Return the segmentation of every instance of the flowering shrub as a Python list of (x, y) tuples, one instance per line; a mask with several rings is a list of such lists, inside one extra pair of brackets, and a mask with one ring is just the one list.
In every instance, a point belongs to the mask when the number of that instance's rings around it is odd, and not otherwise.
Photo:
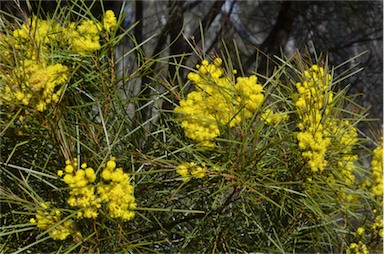
[[(276, 161), (272, 153), (280, 153), (279, 148), (272, 150), (269, 145), (264, 147), (259, 145), (255, 147), (252, 143), (248, 143), (247, 150), (260, 150), (264, 152), (264, 157), (255, 169), (253, 158), (257, 160), (259, 153), (255, 152), (244, 155), (248, 159), (245, 163), (239, 161), (233, 165), (235, 171), (245, 171), (250, 166), (246, 179), (242, 178), (241, 173), (225, 169), (220, 173), (208, 169), (204, 163), (200, 166), (196, 166), (194, 161), (177, 166), (177, 173), (186, 181), (192, 177), (201, 178), (208, 175), (212, 177), (221, 177), (240, 180), (239, 185), (251, 192), (256, 191), (248, 185), (243, 186), (243, 181), (258, 181), (260, 186), (268, 186), (267, 182), (271, 180), (284, 183), (294, 175), (294, 179), (298, 181), (293, 189), (310, 194), (318, 205), (324, 200), (341, 204), (349, 210), (356, 209), (361, 201), (360, 189), (356, 187), (356, 174), (359, 170), (358, 159), (355, 149), (359, 143), (356, 127), (342, 113), (339, 109), (341, 92), (335, 93), (333, 89), (333, 77), (321, 66), (314, 64), (307, 69), (300, 72), (301, 80), (295, 84), (298, 93), (292, 94), (292, 102), (286, 100), (276, 101), (272, 99), (264, 100), (262, 86), (257, 84), (255, 77), (245, 78), (240, 77), (236, 79), (237, 83), (232, 86), (230, 80), (236, 80), (231, 76), (226, 76), (226, 71), (220, 68), (221, 59), (217, 57), (211, 65), (205, 60), (198, 67), (198, 73), (189, 73), (187, 78), (195, 84), (196, 90), (188, 93), (186, 100), (180, 100), (180, 106), (175, 108), (175, 112), (181, 114), (181, 124), (186, 136), (198, 143), (221, 150), (215, 144), (213, 140), (227, 136), (222, 130), (221, 125), (227, 125), (231, 129), (239, 129), (238, 125), (243, 121), (260, 118), (263, 122), (254, 122), (253, 129), (266, 128), (271, 125), (279, 131), (274, 134), (261, 131), (257, 134), (258, 139), (271, 139), (278, 134), (280, 139), (289, 142), (287, 147), (283, 148), (285, 155), (290, 148), (299, 152), (295, 160), (301, 166), (292, 164), (287, 160), (281, 165), (282, 158)], [(374, 157), (372, 163), (372, 178), (376, 184), (371, 187), (372, 192), (381, 197), (382, 193), (382, 175), (377, 172), (382, 172), (382, 149), (379, 153), (379, 148), (374, 151)], [(359, 227), (354, 238), (358, 241), (350, 243), (347, 253), (369, 253), (365, 238), (367, 234), (363, 227)], [(292, 108), (290, 113), (282, 113), (272, 110), (272, 102), (275, 107)], [(282, 174), (265, 170), (269, 168), (279, 169), (281, 166), (289, 171)], [(372, 228), (377, 229), (382, 221), (378, 215)], [(307, 217), (304, 221), (315, 226), (317, 221)], [(221, 142), (221, 148), (229, 149), (225, 143)], [(325, 185), (332, 190), (328, 192), (324, 190)], [(240, 98), (247, 98), (241, 103), (237, 103)], [(223, 162), (220, 159), (214, 162), (218, 165)], [(226, 89), (218, 89), (224, 87), (218, 84), (226, 84)], [(298, 215), (303, 219), (306, 212)], [(208, 125), (204, 124), (206, 119), (210, 119)], [(251, 96), (244, 96), (248, 94), (255, 94)], [(371, 236), (378, 235), (374, 232)], [(253, 100), (249, 98), (258, 98)]]
[(80, 24), (72, 22), (67, 26), (62, 26), (54, 20), (42, 20), (34, 16), (29, 19), (27, 23), (22, 24), (21, 28), (14, 30), (12, 34), (7, 34), (0, 42), (0, 47), (2, 51), (0, 58), (3, 63), (9, 62), (9, 58), (13, 59), (12, 52), (17, 51), (17, 60), (8, 64), (5, 69), (0, 74), (0, 82), (3, 83), (1, 92), (0, 103), (5, 104), (15, 101), (23, 105), (41, 112), (46, 110), (48, 105), (52, 103), (57, 103), (69, 78), (69, 67), (60, 63), (56, 63), (52, 61), (51, 52), (58, 49), (69, 49), (75, 53), (86, 55), (101, 49), (100, 34), (104, 32), (109, 32), (116, 27), (116, 17), (111, 10), (107, 11), (103, 20), (103, 25), (87, 19), (82, 20)]
[[(79, 5), (79, 12), (60, 10), (58, 16), (46, 19), (33, 16), (18, 26), (13, 24), (3, 28), (6, 33), (0, 39), (0, 58), (1, 62), (0, 85), (2, 109), (1, 128), (2, 139), (1, 182), (0, 200), (2, 211), (0, 240), (5, 252), (149, 252), (265, 252), (380, 253), (383, 235), (382, 196), (383, 147), (373, 138), (362, 135), (357, 125), (364, 119), (364, 111), (338, 85), (344, 78), (340, 69), (319, 61), (311, 62), (311, 55), (293, 57), (289, 60), (282, 60), (269, 78), (257, 74), (238, 74), (230, 57), (224, 54), (219, 57), (199, 56), (202, 61), (193, 70), (181, 64), (175, 64), (178, 70), (189, 69), (188, 75), (175, 74), (178, 84), (162, 80), (162, 70), (150, 70), (153, 59), (146, 60), (126, 74), (117, 69), (124, 59), (113, 54), (127, 33), (120, 26), (123, 19), (108, 10), (99, 22), (86, 7)], [(133, 38), (133, 47), (128, 53), (141, 60), (145, 54)], [(141, 91), (133, 94), (132, 87), (152, 75)], [(165, 101), (173, 105), (175, 110), (163, 110), (156, 107)], [(155, 93), (149, 102), (143, 95), (148, 88)], [(72, 14), (80, 19), (76, 22), (69, 22)], [(151, 117), (145, 117), (149, 111), (157, 113)], [(169, 89), (159, 88), (157, 82)], [(371, 164), (365, 162), (372, 156)], [(378, 147), (371, 152), (369, 147)]]
[(364, 227), (360, 227), (356, 230), (355, 237), (355, 242), (351, 243), (347, 252), (350, 253), (369, 253), (369, 250), (366, 244), (368, 244), (370, 239), (372, 241), (377, 240), (382, 241), (384, 235), (383, 232), (384, 221), (382, 216), (383, 212), (383, 148), (382, 144), (376, 147), (373, 151), (373, 157), (371, 163), (371, 181), (365, 180), (366, 182), (365, 187), (369, 188), (371, 192), (370, 194), (375, 201), (373, 210), (374, 218), (370, 218), (370, 223)]

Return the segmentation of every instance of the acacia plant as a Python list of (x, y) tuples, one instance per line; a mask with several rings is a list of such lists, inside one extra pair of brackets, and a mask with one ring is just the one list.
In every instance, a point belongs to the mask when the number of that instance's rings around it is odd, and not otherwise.
[[(325, 56), (299, 52), (291, 57), (279, 58), (271, 77), (244, 73), (240, 57), (232, 59), (228, 51), (207, 55), (195, 45), (189, 45), (200, 60), (195, 67), (175, 62), (175, 76), (167, 79), (163, 70), (151, 69), (155, 60), (146, 57), (141, 48), (149, 39), (139, 44), (129, 30), (122, 30), (123, 14), (104, 9), (102, 17), (95, 17), (83, 1), (76, 1), (71, 8), (59, 8), (50, 16), (28, 16), (14, 23), (2, 23), (0, 43), (1, 145), (0, 178), (1, 225), (0, 242), (1, 252), (94, 252), (98, 253), (113, 252), (329, 252), (365, 253), (382, 251), (383, 228), (382, 205), (383, 185), (382, 181), (383, 159), (382, 141), (369, 139), (357, 128), (357, 124), (366, 119), (365, 109), (358, 105), (341, 84), (349, 75), (359, 75), (358, 69), (352, 68), (347, 72), (339, 70), (346, 64), (356, 60), (358, 56), (337, 66), (329, 66)], [(128, 37), (134, 47), (121, 56), (115, 53), (121, 42)], [(116, 69), (128, 57), (138, 60), (127, 74)], [(144, 78), (150, 81), (139, 92), (135, 87)], [(159, 66), (174, 56), (155, 59)], [(179, 76), (179, 70), (189, 71), (186, 77)], [(151, 97), (141, 95), (144, 91), (152, 90)], [(161, 103), (172, 105), (171, 109), (162, 109)]]

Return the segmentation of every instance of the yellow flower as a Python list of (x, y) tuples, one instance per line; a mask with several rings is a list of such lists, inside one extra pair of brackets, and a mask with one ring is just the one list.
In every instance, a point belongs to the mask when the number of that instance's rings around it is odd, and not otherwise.
[(120, 168), (116, 169), (111, 175), (111, 180), (114, 182), (120, 182), (124, 180), (125, 176), (125, 174), (124, 174), (122, 169)]
[(278, 123), (282, 120), (285, 120), (289, 118), (289, 115), (287, 114), (283, 114), (275, 112), (274, 113), (271, 109), (267, 109), (262, 113), (261, 118), (266, 124), (274, 124)]
[(356, 230), (356, 234), (358, 235), (362, 235), (364, 232), (365, 231), (364, 228), (360, 227)]
[(126, 173), (124, 173), (122, 168), (116, 168), (115, 158), (113, 156), (112, 159), (106, 163), (105, 167), (100, 176), (105, 180), (110, 182), (106, 183), (102, 183), (98, 185), (97, 189), (101, 202), (105, 203), (108, 210), (109, 214), (112, 218), (120, 218), (124, 221), (131, 220), (135, 214), (133, 210), (136, 206), (135, 199), (133, 195), (133, 188), (129, 180), (129, 175)]
[(185, 178), (189, 177), (188, 164), (182, 164), (178, 166), (176, 170), (176, 171), (181, 177)]
[(105, 169), (101, 174), (101, 177), (105, 180), (110, 180), (111, 178), (111, 172), (109, 170)]
[(65, 170), (66, 173), (71, 173), (75, 170), (74, 169), (72, 165), (67, 165), (64, 170)]
[(222, 64), (222, 59), (218, 57), (219, 58), (215, 58), (214, 61), (214, 65), (219, 66)]
[[(302, 82), (297, 83), (296, 85), (299, 97), (295, 104), (299, 121), (298, 126), (300, 131), (297, 135), (298, 144), (300, 149), (303, 151), (302, 156), (307, 160), (309, 168), (314, 172), (318, 171), (322, 172), (327, 164), (325, 158), (327, 150), (331, 142), (331, 138), (325, 137), (333, 131), (327, 131), (323, 126), (323, 114), (327, 114), (329, 110), (329, 104), (333, 95), (329, 87), (329, 84), (332, 78), (329, 74), (324, 75), (324, 69), (317, 65), (313, 65), (309, 69), (304, 71), (302, 78)], [(351, 175), (346, 171), (348, 180), (351, 180)], [(337, 136), (342, 136), (335, 133), (331, 133)]]
[(68, 185), (73, 183), (73, 176), (68, 174), (66, 175), (65, 175), (63, 179), (66, 184), (68, 184)]
[(96, 180), (96, 176), (94, 170), (91, 168), (86, 168), (85, 170), (85, 174), (87, 178), (89, 181), (90, 182), (94, 182)]
[[(176, 168), (176, 172), (182, 177), (184, 181), (187, 181), (191, 178), (189, 177), (202, 178), (206, 176), (208, 171), (209, 171), (205, 163), (202, 163), (201, 166), (197, 166), (194, 162), (190, 162), (188, 163), (186, 162), (181, 164)], [(216, 171), (219, 170), (215, 165), (212, 169), (212, 170)]]
[(63, 223), (58, 225), (56, 224), (63, 219), (60, 217), (61, 213), (59, 209), (52, 209), (48, 210), (48, 206), (43, 203), (41, 206), (42, 209), (38, 209), (35, 218), (30, 218), (30, 223), (35, 224), (39, 229), (44, 230), (51, 229), (47, 232), (53, 240), (64, 240), (73, 233), (77, 235), (80, 233), (75, 229), (75, 225), (72, 220), (67, 220)]
[(360, 241), (359, 240), (358, 244), (354, 243), (351, 243), (349, 247), (349, 248), (346, 253), (349, 254), (367, 254), (369, 253), (368, 249), (366, 245)]
[(38, 111), (42, 112), (46, 110), (51, 103), (58, 101), (52, 98), (56, 96), (58, 97), (61, 93), (60, 87), (68, 80), (68, 69), (66, 66), (59, 64), (48, 65), (43, 58), (39, 59), (24, 59), (19, 61), (17, 66), (4, 75), (0, 75), (0, 80), (4, 80), (5, 88), (0, 98), (6, 102), (18, 102), (24, 105), (28, 105)]
[(243, 119), (252, 117), (254, 113), (264, 99), (262, 92), (262, 86), (257, 83), (257, 79), (255, 75), (248, 77), (239, 77), (236, 84), (230, 81), (234, 79), (228, 74), (224, 70), (221, 66), (222, 62), (222, 58), (216, 58), (212, 65), (206, 60), (202, 61), (201, 65), (197, 65), (198, 73), (190, 72), (187, 77), (195, 86), (196, 90), (188, 93), (187, 98), (180, 101), (180, 106), (175, 108), (175, 112), (181, 115), (180, 121), (186, 136), (196, 142), (203, 146), (214, 147), (213, 139), (220, 135), (220, 125), (228, 125), (232, 127), (241, 122)]
[(115, 163), (114, 158), (113, 158), (107, 162), (106, 167), (106, 168), (110, 170), (114, 170), (116, 167), (116, 161)]
[(107, 10), (104, 17), (103, 21), (103, 25), (104, 29), (108, 32), (110, 32), (110, 30), (115, 28), (116, 26), (117, 20), (113, 11), (111, 10)]
[(372, 230), (375, 231), (377, 232), (375, 233), (379, 233), (380, 237), (383, 237), (383, 233), (384, 221), (381, 216), (381, 215), (377, 216), (376, 216), (375, 220), (372, 226)]
[(191, 174), (193, 174), (191, 175), (198, 178), (202, 178), (206, 176), (206, 170), (201, 167), (196, 167), (196, 168), (192, 170)]
[(373, 183), (371, 187), (371, 191), (376, 198), (378, 199), (380, 204), (382, 202), (383, 190), (383, 146), (382, 144), (380, 145), (374, 149), (373, 153), (373, 157), (371, 163), (371, 167), (372, 171), (371, 176)]
[(100, 49), (101, 47), (99, 40), (99, 34), (101, 29), (100, 25), (90, 20), (83, 19), (80, 24), (76, 26), (73, 22), (66, 30), (66, 36), (68, 43), (72, 48), (76, 52), (82, 55), (91, 53), (95, 51)]

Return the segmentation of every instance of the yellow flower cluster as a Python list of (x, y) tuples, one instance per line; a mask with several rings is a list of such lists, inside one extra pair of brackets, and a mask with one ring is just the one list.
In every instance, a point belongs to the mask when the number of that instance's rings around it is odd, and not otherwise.
[(328, 132), (333, 135), (336, 139), (338, 146), (343, 147), (340, 157), (341, 159), (338, 163), (338, 167), (342, 176), (347, 184), (353, 185), (355, 181), (355, 177), (353, 174), (354, 167), (354, 163), (358, 158), (357, 154), (353, 154), (353, 148), (356, 143), (358, 139), (357, 131), (355, 127), (350, 125), (349, 121), (345, 120), (340, 120), (332, 119), (329, 125), (332, 129)]
[(101, 48), (100, 39), (100, 35), (103, 29), (108, 32), (112, 29), (116, 27), (117, 21), (114, 12), (110, 10), (107, 10), (103, 19), (102, 24), (86, 19), (82, 20), (80, 24), (77, 24), (73, 22), (70, 23), (69, 27), (64, 30), (65, 38), (69, 46), (72, 47), (72, 50), (78, 53), (83, 55), (91, 53), (100, 49)]
[(108, 183), (101, 183), (98, 187), (98, 192), (102, 201), (107, 203), (107, 208), (111, 217), (114, 218), (120, 218), (124, 221), (128, 221), (133, 218), (135, 214), (133, 210), (136, 206), (135, 199), (133, 195), (133, 188), (130, 182), (130, 176), (126, 173), (124, 173), (122, 168), (116, 168), (116, 164), (113, 157), (112, 160), (108, 161), (101, 175), (101, 177)]
[[(58, 102), (61, 93), (60, 86), (68, 80), (68, 67), (58, 63), (55, 64), (48, 61), (49, 47), (53, 40), (57, 39), (57, 35), (59, 32), (59, 26), (54, 22), (42, 20), (32, 17), (27, 24), (23, 24), (19, 29), (14, 30), (12, 35), (6, 35), (0, 40), (1, 58), (1, 62), (7, 64), (0, 76), (0, 82), (4, 82), (1, 98), (2, 103), (18, 103), (21, 105), (28, 106), (41, 112), (46, 110), (49, 104)], [(15, 59), (11, 61), (8, 59)]]
[[(90, 53), (100, 49), (101, 46), (99, 41), (100, 37), (99, 36), (104, 29), (108, 32), (116, 26), (117, 21), (114, 12), (110, 10), (107, 10), (103, 19), (103, 25), (88, 19), (83, 19), (79, 24), (72, 22), (67, 26), (61, 26), (53, 20), (41, 20), (36, 17), (32, 17), (27, 24), (23, 24), (20, 29), (14, 30), (13, 35), (14, 38), (19, 38), (18, 43), (14, 45), (16, 49), (26, 49), (26, 47), (30, 48), (32, 46), (38, 49), (43, 46), (43, 51), (48, 50), (48, 47), (54, 46), (58, 46), (62, 48), (70, 48), (77, 53), (82, 54)], [(27, 50), (25, 54), (31, 54)], [(27, 55), (28, 59), (32, 57)]]
[(297, 110), (299, 121), (298, 126), (300, 130), (297, 134), (297, 138), (299, 147), (302, 151), (302, 155), (307, 161), (309, 168), (314, 172), (322, 172), (328, 163), (325, 158), (328, 150), (335, 147), (338, 160), (332, 163), (332, 167), (339, 169), (331, 171), (325, 175), (329, 184), (335, 183), (337, 179), (342, 180), (347, 186), (339, 185), (337, 193), (338, 199), (344, 202), (352, 202), (356, 197), (349, 193), (346, 186), (354, 187), (355, 181), (355, 177), (353, 173), (357, 156), (353, 151), (354, 146), (358, 140), (358, 136), (356, 128), (350, 124), (349, 120), (340, 119), (330, 114), (330, 110), (332, 107), (333, 93), (330, 88), (330, 83), (332, 79), (331, 75), (324, 73), (324, 68), (314, 65), (308, 70), (304, 71), (303, 79), (302, 83), (297, 83), (296, 86), (299, 94), (299, 98), (295, 104)]
[[(81, 165), (81, 169), (74, 171), (77, 166), (77, 160), (75, 159), (73, 164), (71, 165), (70, 161), (66, 161), (65, 174), (63, 179), (66, 184), (71, 188), (70, 195), (67, 201), (70, 206), (80, 208), (77, 212), (77, 218), (96, 218), (98, 215), (97, 211), (101, 206), (101, 202), (102, 200), (95, 195), (95, 185), (91, 184), (96, 180), (96, 176), (94, 170), (86, 165), (85, 163)], [(64, 172), (61, 170), (59, 170), (57, 175), (62, 176)]]
[[(356, 229), (355, 236), (355, 242), (350, 244), (349, 248), (347, 251), (347, 253), (357, 253), (362, 254), (369, 253), (368, 249), (364, 242), (361, 240), (365, 239), (364, 236), (365, 230), (363, 227), (359, 227)], [(357, 242), (359, 243), (354, 243)]]
[(314, 64), (309, 70), (304, 71), (303, 76), (303, 82), (296, 83), (297, 90), (299, 94), (299, 98), (295, 103), (298, 113), (299, 121), (298, 126), (300, 131), (297, 135), (297, 139), (299, 142), (299, 147), (302, 151), (302, 156), (308, 160), (308, 164), (313, 172), (323, 171), (327, 163), (325, 156), (327, 148), (331, 141), (332, 140), (324, 135), (324, 127), (322, 123), (323, 113), (327, 114), (328, 110), (325, 104), (332, 103), (333, 94), (328, 87), (332, 78), (328, 73), (325, 76), (324, 69)]
[[(371, 168), (372, 170), (371, 177), (373, 181), (371, 188), (372, 195), (374, 195), (377, 201), (378, 206), (382, 212), (383, 202), (383, 149), (383, 145), (381, 144), (373, 150), (373, 157), (371, 163)], [(376, 216), (375, 220), (372, 226), (373, 232), (377, 232), (382, 239), (384, 235), (383, 233), (384, 221), (381, 213), (380, 215)]]
[(373, 157), (371, 163), (372, 172), (371, 177), (374, 183), (373, 184), (371, 188), (372, 193), (379, 199), (379, 203), (383, 204), (382, 203), (383, 189), (383, 149), (382, 145), (381, 145), (374, 149), (373, 153)]
[(62, 91), (59, 87), (68, 80), (68, 69), (66, 66), (59, 64), (49, 65), (43, 60), (38, 61), (36, 60), (21, 60), (18, 67), (15, 68), (7, 74), (0, 74), (0, 80), (7, 82), (8, 86), (5, 86), (4, 92), (1, 98), (5, 102), (17, 102), (25, 106), (30, 106), (41, 112), (46, 110), (49, 104), (58, 102), (60, 96)]
[(266, 109), (261, 115), (261, 119), (267, 124), (271, 125), (272, 124), (276, 124), (282, 121), (282, 120), (286, 120), (290, 117), (289, 116), (288, 114), (284, 114), (277, 112), (275, 112), (271, 109)]
[(117, 20), (113, 11), (109, 10), (107, 10), (104, 17), (103, 21), (103, 25), (104, 29), (108, 32), (116, 27), (117, 21)]
[(257, 84), (257, 77), (254, 75), (252, 75), (248, 77), (239, 77), (236, 79), (237, 83), (235, 85), (235, 93), (238, 97), (235, 97), (236, 113), (241, 110), (245, 118), (251, 118), (265, 97), (262, 93), (263, 89), (261, 84)]
[(197, 142), (204, 146), (214, 146), (212, 139), (220, 136), (220, 125), (228, 125), (231, 127), (241, 122), (243, 119), (252, 117), (264, 98), (261, 85), (257, 83), (257, 77), (253, 75), (249, 77), (238, 77), (235, 85), (229, 75), (225, 73), (224, 69), (221, 66), (223, 60), (217, 57), (211, 65), (207, 60), (202, 61), (201, 65), (197, 65), (198, 73), (190, 72), (187, 77), (191, 82), (195, 84), (196, 91), (188, 93), (187, 98), (180, 101), (180, 106), (175, 108), (175, 112), (182, 115), (181, 125), (184, 130), (187, 137)]
[(382, 215), (378, 215), (378, 217), (377, 215), (373, 224), (372, 223), (372, 228), (373, 232), (377, 232), (380, 237), (382, 238), (384, 237), (383, 230), (384, 224), (384, 220), (382, 219)]
[[(0, 83), (4, 83), (0, 88), (0, 103), (18, 103), (21, 105), (28, 106), (41, 112), (46, 110), (51, 103), (57, 103), (62, 92), (61, 86), (68, 81), (69, 75), (69, 68), (59, 63), (53, 63), (49, 57), (56, 48), (66, 49), (70, 49), (79, 54), (87, 54), (100, 49), (99, 35), (104, 28), (99, 24), (87, 19), (82, 20), (80, 24), (72, 23), (67, 27), (59, 25), (55, 20), (42, 20), (32, 16), (27, 23), (21, 25), (20, 29), (15, 29), (12, 34), (4, 35), (0, 39), (0, 60), (4, 67), (0, 75)], [(107, 11), (103, 23), (107, 31), (116, 26), (116, 19), (112, 11)]]
[(68, 44), (72, 49), (74, 51), (78, 53), (83, 55), (91, 53), (100, 49), (101, 47), (99, 40), (99, 34), (102, 30), (101, 25), (94, 22), (90, 20), (83, 20), (78, 26), (76, 23), (72, 22), (66, 30), (66, 35)]
[[(345, 184), (352, 187), (355, 186), (355, 176), (353, 173), (358, 156), (353, 153), (353, 148), (358, 140), (358, 136), (357, 132), (356, 127), (352, 126), (348, 120), (342, 120), (331, 117), (333, 116), (328, 116), (326, 123), (328, 128), (324, 131), (325, 135), (331, 136), (333, 140), (332, 142), (336, 144), (337, 148), (341, 147), (344, 149), (337, 151), (338, 155), (338, 160), (335, 166), (338, 169), (337, 172), (333, 171), (331, 173), (328, 177), (328, 182), (334, 182), (335, 175), (341, 174), (337, 177), (342, 179)], [(353, 195), (348, 192), (345, 186), (340, 186), (337, 195), (341, 201), (346, 201), (350, 202), (354, 199)]]
[(51, 209), (50, 211), (48, 205), (44, 203), (41, 204), (41, 209), (38, 209), (35, 218), (30, 218), (30, 223), (37, 224), (37, 227), (42, 230), (46, 230), (54, 227), (47, 233), (55, 240), (65, 240), (70, 234), (74, 238), (82, 238), (81, 233), (75, 229), (75, 225), (72, 220), (68, 220), (56, 226), (62, 219), (60, 218), (61, 212), (57, 209)]
[(133, 195), (133, 188), (130, 182), (129, 175), (123, 172), (123, 168), (116, 168), (116, 163), (114, 158), (107, 162), (101, 174), (102, 181), (98, 183), (97, 188), (94, 183), (96, 179), (95, 171), (84, 163), (81, 165), (81, 169), (75, 170), (78, 164), (75, 158), (73, 165), (67, 160), (65, 170), (59, 170), (57, 174), (61, 177), (64, 175), (63, 181), (71, 188), (70, 195), (67, 202), (70, 206), (80, 208), (77, 212), (78, 218), (96, 218), (98, 215), (98, 211), (103, 203), (105, 203), (110, 216), (113, 218), (120, 218), (125, 221), (127, 221), (134, 217), (134, 210), (136, 207), (135, 199)]
[(219, 168), (215, 166), (208, 168), (204, 162), (200, 165), (196, 165), (195, 162), (188, 162), (180, 164), (176, 169), (176, 172), (182, 177), (183, 181), (189, 181), (192, 177), (197, 178), (203, 178), (211, 171), (219, 171)]
[(184, 181), (188, 181), (191, 177), (201, 178), (205, 177), (208, 170), (204, 162), (203, 164), (202, 162), (201, 166), (197, 166), (194, 162), (190, 162), (188, 163), (184, 163), (180, 165), (176, 168), (176, 172), (182, 177)]
[[(41, 20), (34, 16), (29, 19), (27, 23), (22, 24), (21, 28), (17, 29), (13, 31), (13, 38), (7, 38), (7, 40), (11, 41), (16, 44), (14, 44), (15, 49), (25, 51), (22, 53), (25, 53), (27, 58), (33, 58), (37, 52), (39, 50), (47, 53), (48, 48), (51, 44), (53, 42), (59, 39), (58, 36), (62, 30), (59, 24), (58, 24), (52, 20)], [(35, 50), (28, 51), (32, 49)]]
[(368, 249), (366, 245), (360, 241), (357, 243), (351, 243), (348, 250), (345, 252), (348, 254), (367, 254), (369, 253)]
[(358, 229), (356, 231), (356, 235), (359, 236), (363, 235), (363, 234), (365, 231), (366, 230), (362, 227), (358, 227)]

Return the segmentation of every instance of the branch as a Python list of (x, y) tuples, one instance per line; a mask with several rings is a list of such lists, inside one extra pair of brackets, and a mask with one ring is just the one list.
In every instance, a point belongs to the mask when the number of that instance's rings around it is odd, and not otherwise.
[[(220, 0), (216, 0), (209, 10), (207, 15), (206, 15), (202, 21), (202, 27), (203, 31), (207, 31), (210, 26), (216, 17), (216, 16), (220, 14), (222, 6), (224, 5), (225, 1)], [(201, 32), (200, 27), (197, 27), (193, 33), (195, 43), (198, 44), (202, 38), (201, 37)]]
[(194, 219), (202, 218), (208, 216), (219, 214), (228, 206), (234, 201), (233, 196), (237, 193), (237, 189), (234, 185), (233, 190), (231, 193), (227, 198), (223, 205), (215, 210), (206, 214), (192, 214), (188, 215), (181, 219), (170, 222), (166, 224), (161, 225), (157, 225), (151, 228), (141, 232), (137, 232), (143, 235), (146, 235), (155, 231), (163, 229), (170, 229), (178, 225), (179, 224), (190, 221)]

